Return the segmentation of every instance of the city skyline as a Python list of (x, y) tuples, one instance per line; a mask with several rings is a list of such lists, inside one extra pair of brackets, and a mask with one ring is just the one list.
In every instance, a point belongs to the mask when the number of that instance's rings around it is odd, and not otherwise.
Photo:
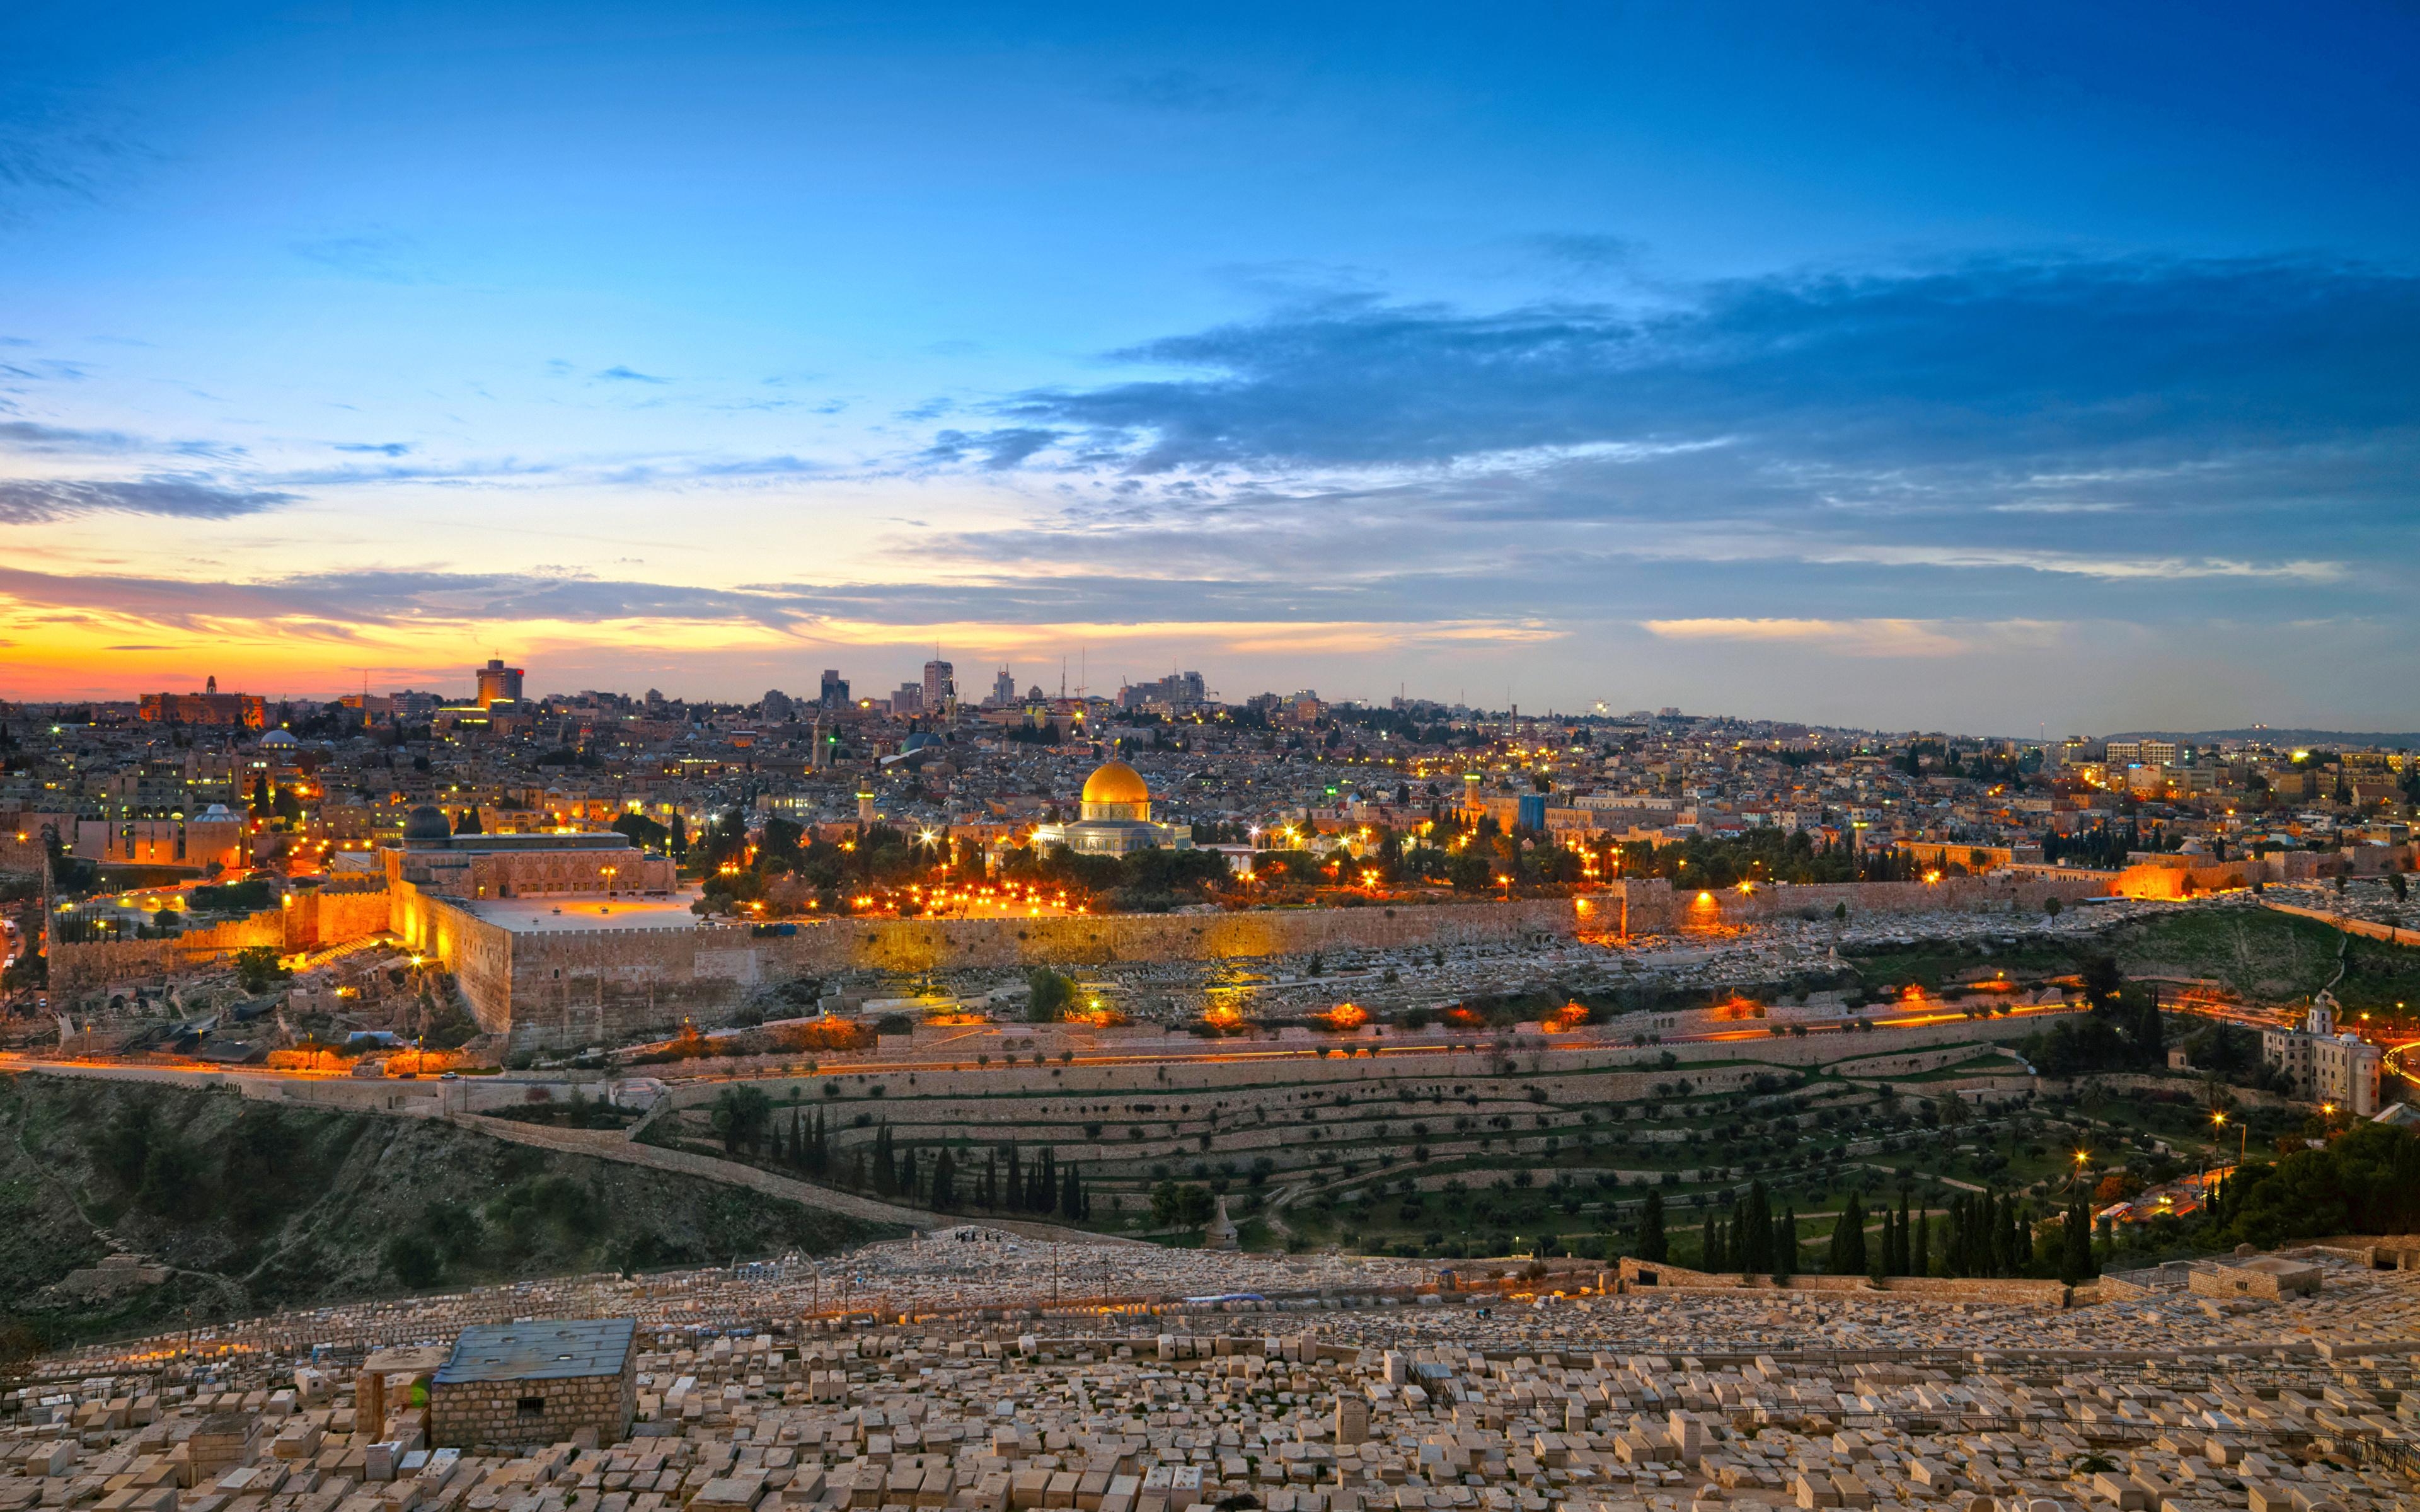
[(1084, 656), (1094, 689), (1202, 666), (1216, 687), (1575, 710), (1675, 705), (1832, 726), (1992, 731), (2420, 726), (2420, 691), (2399, 671), (2412, 576), (2420, 216), (2412, 183), (2413, 18), (2337, 7), (2282, 24), (2246, 7), (2197, 11), (2190, 27), (2073, 9), (2013, 17), (1857, 6), (1814, 18), (1628, 11), (1585, 21), (1428, 12), (1161, 21), (1098, 9), (1018, 20), (723, 8), (528, 10), (502, 20), (435, 6), (245, 21), (156, 9), (142, 25), (35, 7), (0, 22), (8, 54), (38, 63), (0, 92), (0, 647), (8, 699), (115, 698), (221, 686), (312, 695), (457, 683), (499, 649), (541, 689), (645, 688), (743, 702), (839, 665), (869, 693), (913, 680), (939, 640), (967, 690)]

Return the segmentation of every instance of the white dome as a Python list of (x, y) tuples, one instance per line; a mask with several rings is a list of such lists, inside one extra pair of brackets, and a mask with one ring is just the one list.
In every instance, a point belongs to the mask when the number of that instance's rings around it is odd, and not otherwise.
[(289, 732), (281, 729), (268, 731), (262, 735), (258, 743), (263, 748), (291, 748), (300, 747), (301, 741)]

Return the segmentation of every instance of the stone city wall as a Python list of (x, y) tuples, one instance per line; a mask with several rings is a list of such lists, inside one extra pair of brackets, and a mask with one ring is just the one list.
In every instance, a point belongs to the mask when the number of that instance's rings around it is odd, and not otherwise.
[(1619, 927), (1618, 900), (1628, 899), (1628, 928), (1633, 933), (1752, 923), (1796, 916), (1830, 918), (1844, 904), (1851, 917), (1943, 910), (2040, 911), (2050, 897), (2065, 903), (2111, 894), (2112, 872), (2065, 876), (2043, 872), (2017, 872), (1977, 877), (1946, 877), (1937, 882), (1873, 882), (1767, 887), (1745, 894), (1737, 889), (1676, 889), (1663, 878), (1625, 880), (1607, 891), (1605, 929)]
[(37, 835), (20, 840), (14, 832), (0, 835), (0, 874), (17, 874), (38, 876), (42, 872), (46, 849), (46, 842)]
[(711, 1022), (726, 1014), (760, 984), (850, 969), (920, 970), (938, 966), (1101, 964), (1113, 961), (1226, 959), (1344, 949), (1398, 948), (1572, 936), (1581, 917), (1571, 899), (1395, 908), (1276, 910), (1211, 915), (1080, 916), (1015, 919), (859, 919), (801, 922), (793, 935), (757, 935), (748, 928), (511, 932), (482, 920), (456, 903), (401, 884), (394, 891), (393, 927), (413, 948), (439, 958), (456, 974), (483, 1029), (552, 1042), (625, 1035), (690, 1019)]
[(2322, 922), (2348, 933), (2402, 946), (2420, 947), (2420, 931), (2401, 928), (2389, 924), (2366, 920), (2264, 899), (2264, 905), (2272, 910)]
[(162, 977), (230, 957), (245, 949), (266, 947), (284, 954), (303, 952), (360, 938), (387, 929), (391, 905), (387, 891), (380, 889), (315, 889), (297, 892), (284, 904), (203, 928), (187, 930), (173, 938), (52, 945), (49, 955), (53, 1000), (64, 1006), (78, 1004), (119, 983)]
[(456, 978), (476, 1022), (486, 1033), (507, 1033), (512, 1026), (513, 934), (508, 930), (476, 917), (448, 899), (422, 892), (409, 882), (396, 881), (389, 888), (390, 908), (388, 928), (413, 952), (438, 960)]
[(405, 882), (393, 887), (392, 927), (415, 949), (438, 956), (459, 979), (482, 1029), (551, 1042), (579, 1042), (728, 1015), (758, 985), (858, 968), (908, 973), (946, 967), (1104, 964), (1118, 962), (1238, 959), (1358, 949), (1401, 949), (1567, 938), (1618, 933), (1626, 919), (1631, 933), (1734, 926), (1810, 911), (1821, 918), (1845, 903), (1853, 914), (1949, 908), (2038, 908), (2045, 898), (2105, 894), (2106, 879), (1950, 878), (1939, 883), (1867, 883), (1676, 896), (1662, 879), (1629, 882), (1606, 892), (1576, 898), (1411, 906), (983, 919), (840, 919), (801, 921), (790, 935), (760, 935), (744, 927), (509, 933)]

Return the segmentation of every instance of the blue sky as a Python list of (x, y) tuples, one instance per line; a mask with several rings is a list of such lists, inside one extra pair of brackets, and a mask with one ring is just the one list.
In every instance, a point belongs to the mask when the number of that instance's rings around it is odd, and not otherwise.
[(508, 8), (297, 4), (234, 20), (177, 9), (16, 7), (0, 20), (0, 620), (13, 696), (112, 693), (222, 680), (282, 691), (456, 683), (492, 648), (531, 666), (535, 683), (749, 696), (838, 665), (875, 688), (908, 676), (937, 639), (970, 681), (999, 662), (1051, 685), (1063, 654), (1096, 684), (1198, 666), (1222, 692), (1425, 693), (1536, 708), (1672, 704), (1831, 722), (2009, 732), (2273, 723), (2420, 728), (2420, 682), (2406, 674), (2420, 454), (2419, 18), (2408, 8), (1704, 7), (1247, 8), (1156, 19), (1132, 8)]

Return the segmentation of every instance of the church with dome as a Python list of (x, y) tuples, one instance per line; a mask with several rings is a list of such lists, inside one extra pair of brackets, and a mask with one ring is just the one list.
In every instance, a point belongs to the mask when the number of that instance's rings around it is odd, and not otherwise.
[(1189, 849), (1193, 843), (1188, 827), (1152, 821), (1152, 797), (1140, 775), (1127, 764), (1114, 759), (1105, 762), (1088, 777), (1081, 794), (1079, 820), (1038, 825), (1030, 843), (1042, 854), (1061, 845), (1078, 855), (1124, 856), (1150, 849)]

